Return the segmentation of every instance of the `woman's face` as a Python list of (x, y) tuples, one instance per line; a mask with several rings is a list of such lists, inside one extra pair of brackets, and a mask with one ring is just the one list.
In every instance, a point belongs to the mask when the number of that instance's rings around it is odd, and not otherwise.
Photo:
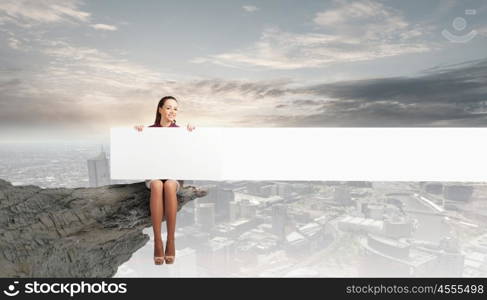
[(171, 99), (168, 100), (166, 100), (162, 108), (159, 108), (159, 112), (160, 112), (162, 117), (166, 120), (170, 120), (173, 123), (176, 117), (178, 108), (178, 104), (175, 100)]

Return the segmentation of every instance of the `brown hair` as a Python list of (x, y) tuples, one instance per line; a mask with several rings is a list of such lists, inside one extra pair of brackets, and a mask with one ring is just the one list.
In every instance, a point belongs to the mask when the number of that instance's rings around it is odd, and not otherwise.
[[(156, 116), (155, 121), (153, 126), (160, 127), (161, 115), (159, 111), (159, 108), (162, 108), (164, 104), (167, 100), (172, 99), (176, 101), (177, 102), (176, 98), (172, 96), (166, 96), (162, 98), (161, 98), (156, 109)], [(176, 120), (174, 120), (173, 124), (176, 124)]]

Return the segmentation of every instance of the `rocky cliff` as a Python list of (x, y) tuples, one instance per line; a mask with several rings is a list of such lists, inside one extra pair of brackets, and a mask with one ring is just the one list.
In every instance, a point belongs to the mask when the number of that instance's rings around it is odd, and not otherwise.
[[(121, 184), (92, 188), (57, 188), (43, 189), (35, 185), (13, 186), (8, 182), (0, 179), (0, 277), (112, 277), (116, 273), (118, 266), (127, 261), (133, 253), (143, 246), (150, 238), (141, 231), (145, 228), (152, 226), (149, 207), (150, 191), (146, 189), (144, 183)], [(206, 195), (208, 191), (185, 185), (178, 193), (178, 211), (188, 202)]]

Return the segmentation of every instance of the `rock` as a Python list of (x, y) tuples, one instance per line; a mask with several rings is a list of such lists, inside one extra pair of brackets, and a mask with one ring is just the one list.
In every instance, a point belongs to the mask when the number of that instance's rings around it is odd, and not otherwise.
[[(0, 178), (0, 277), (113, 277), (119, 266), (128, 260), (132, 254), (147, 243), (150, 237), (142, 232), (144, 228), (152, 226), (149, 207), (150, 191), (146, 189), (144, 182), (132, 184), (119, 184), (93, 188), (55, 188), (43, 189), (35, 185), (15, 186)], [(207, 195), (207, 191), (191, 186), (183, 186), (178, 193), (178, 211), (188, 202)]]

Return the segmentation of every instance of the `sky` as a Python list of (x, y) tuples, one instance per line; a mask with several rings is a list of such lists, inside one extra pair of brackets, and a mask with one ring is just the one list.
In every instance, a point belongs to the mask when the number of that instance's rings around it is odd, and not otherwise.
[(173, 95), (179, 100), (178, 125), (190, 123), (202, 127), (483, 127), (487, 125), (487, 1), (381, 1), (377, 0), (293, 1), (288, 0), (246, 1), (155, 1), (1, 0), (0, 8), (0, 142), (107, 139), (111, 127), (153, 124), (158, 100), (165, 95)]

